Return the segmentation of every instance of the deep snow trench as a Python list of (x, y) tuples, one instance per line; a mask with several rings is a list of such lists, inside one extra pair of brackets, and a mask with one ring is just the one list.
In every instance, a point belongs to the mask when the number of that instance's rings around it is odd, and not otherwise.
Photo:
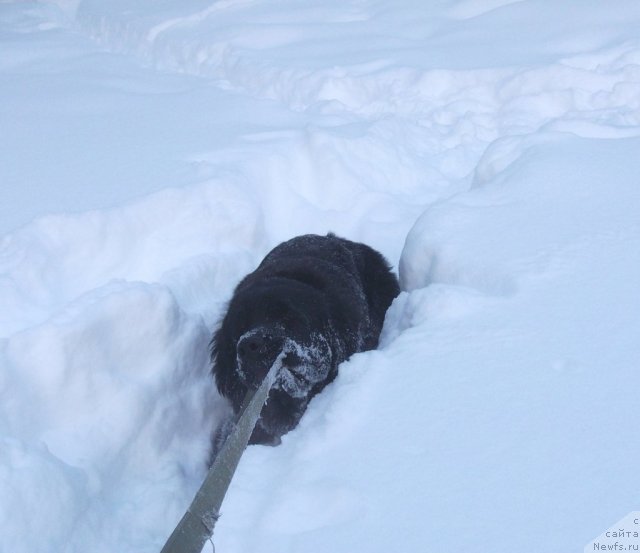
[(218, 552), (478, 551), (576, 551), (639, 505), (637, 388), (640, 381), (640, 223), (640, 4), (631, 0), (609, 3), (533, 0), (364, 1), (170, 0), (59, 0), (0, 2), (0, 553), (158, 552), (204, 477), (210, 434), (225, 408), (209, 376), (208, 341), (233, 287), (276, 244), (297, 234), (332, 232), (377, 247), (399, 270), (403, 291), (388, 313), (380, 350), (357, 355), (342, 365), (338, 379), (312, 402), (300, 425), (276, 448), (248, 447), (229, 492), (214, 536)]

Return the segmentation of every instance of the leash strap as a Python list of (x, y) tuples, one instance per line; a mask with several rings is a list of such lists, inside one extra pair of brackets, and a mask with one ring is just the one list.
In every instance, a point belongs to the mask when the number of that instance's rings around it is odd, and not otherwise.
[(161, 553), (200, 553), (206, 541), (211, 539), (216, 522), (220, 515), (220, 508), (233, 476), (273, 384), (285, 354), (282, 352), (275, 361), (259, 387), (255, 390), (248, 390), (232, 431), (228, 435), (191, 504), (161, 550)]

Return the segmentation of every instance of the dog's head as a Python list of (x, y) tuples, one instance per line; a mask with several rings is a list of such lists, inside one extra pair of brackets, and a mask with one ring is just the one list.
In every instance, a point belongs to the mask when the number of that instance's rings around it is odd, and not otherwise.
[(291, 280), (284, 283), (275, 280), (258, 286), (254, 286), (236, 296), (237, 303), (228, 310), (232, 316), (224, 320), (235, 345), (235, 368), (238, 379), (248, 388), (256, 388), (260, 383), (280, 354), (284, 352), (274, 387), (283, 391), (292, 397), (303, 398), (320, 382), (324, 381), (329, 374), (332, 362), (332, 353), (329, 339), (330, 323), (326, 307), (319, 292), (305, 285), (292, 285)]

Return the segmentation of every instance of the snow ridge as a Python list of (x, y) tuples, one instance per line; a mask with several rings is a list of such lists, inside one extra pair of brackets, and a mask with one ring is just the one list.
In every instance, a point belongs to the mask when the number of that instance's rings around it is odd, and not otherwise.
[(357, 355), (342, 365), (337, 380), (312, 402), (299, 427), (277, 448), (249, 447), (232, 484), (215, 536), (218, 549), (231, 552), (304, 551), (448, 551), (566, 551), (579, 549), (636, 506), (638, 445), (627, 429), (637, 427), (639, 234), (637, 181), (640, 126), (640, 7), (635, 0), (585, 6), (548, 0), (441, 0), (425, 8), (413, 1), (136, 0), (59, 0), (0, 3), (0, 122), (0, 224), (0, 552), (157, 552), (203, 478), (211, 433), (229, 408), (214, 391), (207, 360), (210, 335), (237, 281), (274, 245), (297, 234), (332, 232), (373, 245), (399, 268), (404, 291), (389, 311), (379, 350)]

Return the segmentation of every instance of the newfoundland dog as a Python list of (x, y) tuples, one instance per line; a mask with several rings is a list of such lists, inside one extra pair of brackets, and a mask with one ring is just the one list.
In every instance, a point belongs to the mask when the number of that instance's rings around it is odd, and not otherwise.
[(213, 371), (219, 393), (228, 398), (237, 414), (247, 390), (257, 388), (278, 356), (284, 352), (282, 364), (249, 443), (278, 445), (281, 437), (297, 425), (311, 399), (336, 377), (339, 364), (355, 353), (376, 348), (386, 312), (392, 301), (400, 293), (398, 281), (384, 257), (368, 246), (329, 234), (299, 236), (281, 244), (269, 253), (254, 272), (249, 274), (237, 285), (227, 310), (212, 340)]

